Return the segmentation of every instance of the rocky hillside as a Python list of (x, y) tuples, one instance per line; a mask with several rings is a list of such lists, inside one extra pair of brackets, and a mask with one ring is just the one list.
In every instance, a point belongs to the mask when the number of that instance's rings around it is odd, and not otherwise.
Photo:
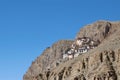
[(88, 25), (82, 28), (78, 34), (77, 34), (76, 38), (87, 37), (91, 38), (92, 40), (100, 42), (100, 44), (96, 47), (93, 49), (92, 49), (85, 53), (81, 54), (77, 57), (69, 60), (64, 60), (63, 58), (63, 54), (66, 54), (68, 50), (69, 50), (71, 46), (75, 41), (63, 40), (57, 42), (50, 47), (47, 48), (42, 54), (42, 55), (37, 58), (32, 64), (26, 73), (23, 78), (23, 80), (120, 80), (120, 22), (114, 22), (102, 21), (98, 21), (96, 22)]
[[(42, 55), (41, 55), (38, 57), (37, 58), (33, 63), (32, 61), (32, 64), (25, 75), (24, 74), (24, 79), (22, 80), (34, 80), (35, 77), (41, 74), (42, 75), (46, 75), (46, 72), (49, 70), (51, 70), (56, 67), (56, 65), (62, 61), (62, 54), (64, 54), (68, 48), (72, 45), (73, 41), (63, 40), (61, 40), (57, 42), (52, 45), (52, 46), (47, 48), (43, 51)], [(42, 79), (44, 80), (46, 78)]]

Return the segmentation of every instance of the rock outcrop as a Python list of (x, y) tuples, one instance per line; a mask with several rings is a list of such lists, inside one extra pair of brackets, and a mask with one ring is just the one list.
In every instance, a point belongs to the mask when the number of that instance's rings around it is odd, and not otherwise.
[(58, 65), (59, 65), (59, 64), (62, 60), (62, 56), (71, 45), (72, 45), (73, 41), (67, 40), (61, 40), (55, 43), (50, 47), (46, 48), (44, 52), (38, 57), (37, 58), (33, 63), (32, 61), (32, 64), (25, 75), (24, 76), (24, 80), (32, 80), (36, 78), (36, 76), (40, 75), (38, 76), (40, 77), (41, 75), (41, 79), (44, 78), (42, 79), (46, 79), (46, 75), (48, 70), (52, 70), (54, 68)]
[(92, 24), (90, 24), (82, 28), (78, 34), (77, 33), (77, 38), (80, 37), (85, 37), (83, 36), (88, 37), (89, 37), (96, 41), (97, 41), (97, 40), (101, 42), (105, 39), (107, 38), (105, 37), (110, 37), (108, 36), (116, 32), (117, 30), (118, 28), (119, 30), (120, 23), (118, 22), (114, 22), (102, 21), (98, 21)]
[(76, 41), (62, 40), (57, 42), (52, 46), (47, 48), (32, 64), (26, 73), (23, 78), (23, 80), (120, 80), (120, 22), (114, 22), (102, 21), (98, 21), (94, 23), (83, 27), (77, 35), (75, 40), (78, 38), (84, 37), (88, 37), (95, 41), (98, 41), (100, 44), (96, 47), (83, 54), (81, 54), (77, 57), (66, 61), (66, 60), (63, 59), (63, 55), (71, 48), (71, 45)]

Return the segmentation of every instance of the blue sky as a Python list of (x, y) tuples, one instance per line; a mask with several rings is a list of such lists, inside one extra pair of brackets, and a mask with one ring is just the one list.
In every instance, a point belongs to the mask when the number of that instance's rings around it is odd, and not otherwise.
[(22, 80), (22, 78), (25, 73), (31, 64), (36, 58), (36, 57), (40, 55), (45, 48), (52, 45), (55, 42), (59, 40), (66, 39), (74, 39), (76, 35), (80, 28), (87, 24), (92, 23), (98, 20), (120, 21), (120, 9), (119, 11), (120, 5), (120, 0), (0, 0), (0, 65), (0, 80)]

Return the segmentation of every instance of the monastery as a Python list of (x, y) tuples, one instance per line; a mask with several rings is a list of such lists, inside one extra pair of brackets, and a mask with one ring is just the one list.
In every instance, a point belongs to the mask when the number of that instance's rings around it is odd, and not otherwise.
[(83, 37), (81, 38), (77, 38), (72, 45), (70, 49), (70, 50), (67, 51), (67, 53), (63, 54), (63, 59), (71, 59), (79, 56), (80, 54), (85, 53), (92, 49), (93, 49), (99, 45), (99, 42), (97, 41), (95, 41), (91, 39), (88, 37)]

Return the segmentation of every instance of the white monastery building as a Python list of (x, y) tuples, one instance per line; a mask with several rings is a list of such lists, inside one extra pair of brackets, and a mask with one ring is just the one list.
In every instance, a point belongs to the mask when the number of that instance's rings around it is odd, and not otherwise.
[(98, 41), (94, 41), (88, 37), (83, 37), (81, 38), (77, 38), (73, 44), (72, 45), (70, 49), (70, 50), (67, 51), (67, 53), (63, 54), (63, 59), (71, 59), (79, 56), (80, 54), (85, 53), (92, 49), (93, 49), (99, 45), (99, 42)]

